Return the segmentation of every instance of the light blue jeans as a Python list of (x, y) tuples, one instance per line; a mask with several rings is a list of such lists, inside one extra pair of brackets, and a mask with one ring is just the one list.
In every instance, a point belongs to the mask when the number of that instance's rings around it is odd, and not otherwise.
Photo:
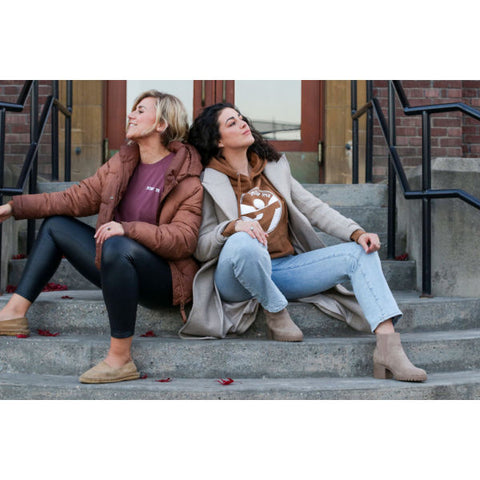
[(384, 277), (378, 253), (366, 254), (362, 247), (353, 242), (323, 248), (300, 254), (271, 259), (266, 247), (244, 232), (238, 232), (228, 238), (220, 254), (215, 274), (215, 282), (223, 301), (237, 302), (255, 298), (267, 311), (277, 312), (286, 307), (289, 301), (323, 292), (340, 283), (350, 280), (356, 297), (373, 332), (379, 324), (391, 318), (395, 324), (402, 315)]

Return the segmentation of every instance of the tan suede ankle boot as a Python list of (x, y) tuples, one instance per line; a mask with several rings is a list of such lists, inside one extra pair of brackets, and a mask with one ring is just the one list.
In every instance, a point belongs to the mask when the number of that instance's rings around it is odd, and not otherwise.
[(303, 334), (297, 325), (292, 320), (287, 310), (284, 309), (278, 312), (270, 312), (264, 309), (266, 320), (268, 337), (274, 340), (288, 342), (299, 342), (303, 341)]
[(374, 372), (374, 377), (380, 379), (393, 378), (400, 381), (421, 382), (427, 379), (426, 372), (422, 369), (415, 367), (410, 361), (404, 351), (401, 342), (399, 333), (391, 333), (387, 334), (376, 334), (377, 341), (373, 356)]

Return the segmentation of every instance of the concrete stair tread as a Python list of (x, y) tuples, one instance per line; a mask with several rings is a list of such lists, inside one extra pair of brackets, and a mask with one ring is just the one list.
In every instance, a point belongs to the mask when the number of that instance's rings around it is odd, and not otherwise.
[[(43, 329), (65, 333), (102, 335), (109, 332), (108, 318), (101, 290), (66, 290), (68, 291), (42, 292), (28, 314), (31, 331)], [(393, 291), (404, 316), (397, 326), (401, 333), (412, 331), (429, 331), (476, 328), (480, 317), (480, 299), (455, 297), (420, 298), (418, 291)], [(344, 323), (325, 314), (312, 305), (292, 301), (289, 306), (290, 314), (307, 336), (350, 336), (357, 333)], [(160, 310), (150, 310), (139, 306), (136, 331), (139, 334), (152, 330), (159, 336), (176, 336), (182, 324), (179, 308), (173, 307)], [(265, 337), (265, 324), (264, 315), (261, 311), (256, 321), (244, 336)], [(9, 295), (0, 296), (0, 306), (9, 299)]]
[(368, 399), (372, 400), (391, 399), (474, 399), (480, 397), (480, 370), (429, 374), (427, 382), (421, 383), (413, 383), (374, 379), (373, 377), (335, 378), (317, 378), (313, 377), (293, 378), (235, 378), (231, 385), (221, 385), (216, 378), (172, 378), (170, 382), (157, 382), (161, 377), (148, 377), (140, 380), (110, 384), (92, 385), (79, 384), (77, 376), (38, 375), (24, 374), (0, 374), (0, 399), (24, 399), (27, 394), (30, 399), (181, 399), (321, 399)]
[[(303, 342), (283, 342), (273, 341), (263, 338), (244, 337), (243, 335), (230, 335), (223, 339), (208, 340), (195, 338), (185, 339), (174, 336), (141, 337), (142, 332), (135, 333), (134, 341), (153, 343), (176, 343), (186, 345), (204, 345), (208, 348), (216, 348), (213, 346), (225, 343), (232, 343), (243, 346), (253, 344), (268, 344), (279, 348), (292, 349), (302, 348), (302, 346), (313, 344), (350, 345), (354, 343), (374, 343), (374, 335), (351, 330), (352, 334), (348, 336), (338, 337), (305, 337)], [(436, 342), (443, 340), (480, 339), (480, 327), (471, 329), (457, 330), (456, 329), (448, 330), (401, 333), (402, 343), (419, 343)], [(35, 341), (56, 341), (78, 343), (104, 344), (111, 337), (107, 334), (102, 335), (92, 334), (79, 335), (59, 332), (58, 336), (45, 336), (32, 331), (30, 336), (26, 338), (20, 338), (5, 336), (0, 336), (0, 344), (6, 341), (30, 342)]]

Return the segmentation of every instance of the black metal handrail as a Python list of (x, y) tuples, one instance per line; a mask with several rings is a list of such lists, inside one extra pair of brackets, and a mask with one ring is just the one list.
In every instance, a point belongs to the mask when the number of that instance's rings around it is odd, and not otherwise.
[[(389, 150), (389, 163), (388, 185), (389, 191), (388, 212), (388, 258), (393, 258), (395, 251), (395, 221), (396, 201), (395, 194), (396, 178), (398, 178), (405, 199), (422, 199), (422, 296), (431, 296), (431, 199), (457, 198), (480, 210), (480, 199), (460, 189), (431, 189), (431, 140), (430, 115), (434, 113), (460, 111), (480, 121), (480, 111), (462, 103), (454, 103), (418, 106), (411, 107), (409, 103), (400, 81), (389, 81), (389, 100), (388, 104), (389, 118), (388, 125), (378, 100), (372, 96), (360, 109), (356, 109), (356, 94), (352, 96), (352, 122), (357, 122), (360, 117), (367, 112), (373, 110), (377, 116), (383, 137)], [(410, 186), (396, 148), (395, 129), (395, 107), (394, 94), (396, 94), (406, 115), (422, 115), (422, 190), (412, 190)], [(357, 161), (357, 166), (351, 170), (358, 172), (358, 140), (355, 144), (354, 134), (353, 151), (353, 162)], [(353, 182), (358, 184), (358, 174), (352, 173)], [(352, 80), (352, 93), (356, 86), (356, 82)], [(366, 168), (372, 167), (367, 163)], [(366, 178), (371, 177), (371, 171), (369, 177), (366, 173)]]
[[(26, 80), (16, 102), (0, 102), (0, 204), (2, 204), (4, 195), (12, 196), (23, 194), (28, 180), (29, 182), (28, 193), (35, 193), (37, 188), (37, 170), (38, 150), (49, 119), (52, 118), (52, 133), (51, 137), (52, 159), (52, 180), (58, 180), (58, 114), (59, 110), (65, 117), (65, 181), (70, 181), (71, 164), (71, 117), (73, 108), (72, 81), (67, 81), (67, 107), (59, 101), (58, 86), (58, 81), (53, 81), (53, 94), (47, 97), (43, 106), (40, 118), (38, 118), (38, 81)], [(6, 112), (20, 113), (24, 110), (28, 96), (31, 95), (30, 127), (30, 143), (16, 186), (10, 187), (4, 185)], [(35, 233), (35, 220), (29, 220), (27, 230), (27, 254), (33, 245)], [(0, 223), (0, 257), (1, 259), (2, 236), (2, 226)]]

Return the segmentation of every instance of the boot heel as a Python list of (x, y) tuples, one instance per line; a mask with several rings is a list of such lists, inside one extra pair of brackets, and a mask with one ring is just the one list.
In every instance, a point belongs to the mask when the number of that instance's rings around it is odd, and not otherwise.
[(384, 366), (379, 364), (374, 363), (373, 372), (373, 374), (374, 378), (381, 379), (392, 379), (393, 377), (392, 373)]
[(279, 312), (269, 312), (265, 309), (266, 330), (268, 338), (275, 341), (292, 342), (303, 342), (303, 334), (296, 324), (295, 324), (285, 308)]

